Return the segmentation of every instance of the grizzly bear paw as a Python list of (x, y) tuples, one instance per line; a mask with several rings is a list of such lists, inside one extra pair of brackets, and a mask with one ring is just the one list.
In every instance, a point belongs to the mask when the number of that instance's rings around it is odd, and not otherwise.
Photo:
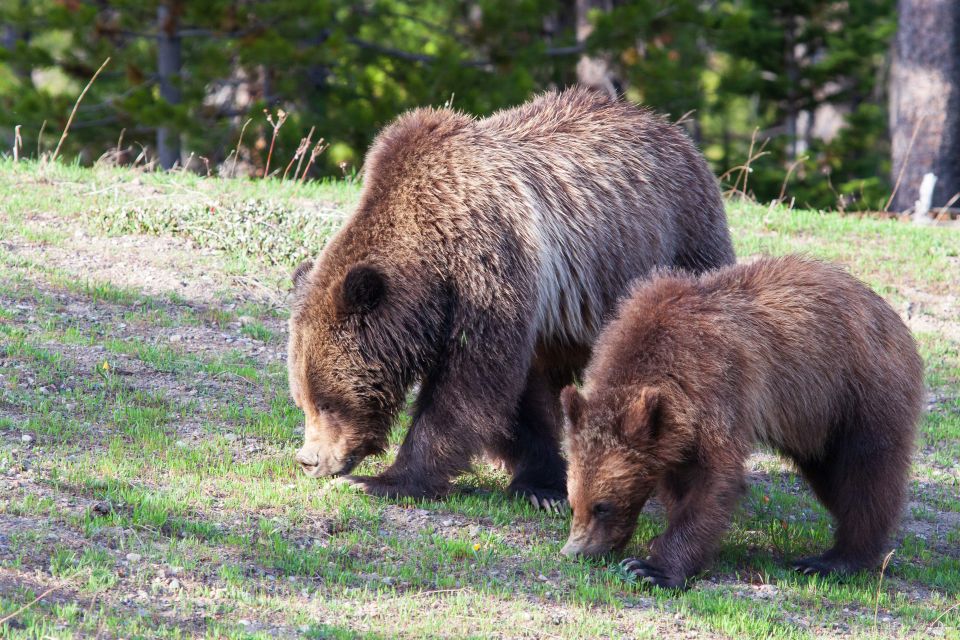
[(394, 499), (403, 498), (426, 499), (434, 499), (444, 497), (449, 491), (450, 487), (449, 483), (430, 485), (412, 482), (384, 476), (355, 476), (349, 475), (337, 478), (336, 482), (349, 485), (358, 489), (369, 495)]
[(687, 589), (687, 582), (685, 577), (671, 576), (664, 571), (651, 564), (648, 560), (642, 560), (638, 558), (627, 558), (620, 563), (620, 567), (632, 576), (638, 582), (668, 589)]

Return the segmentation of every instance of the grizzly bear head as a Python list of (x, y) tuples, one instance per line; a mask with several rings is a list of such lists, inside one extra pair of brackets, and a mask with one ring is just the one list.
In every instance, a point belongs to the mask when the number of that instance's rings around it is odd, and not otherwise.
[(655, 448), (661, 417), (661, 398), (657, 388), (645, 386), (637, 398), (618, 390), (594, 393), (588, 400), (575, 386), (567, 386), (560, 395), (566, 420), (566, 443), (568, 459), (568, 497), (573, 516), (569, 538), (562, 551), (566, 556), (599, 556), (623, 549), (635, 530), (638, 515), (656, 485), (658, 466), (655, 462)]
[(391, 356), (384, 353), (386, 342), (382, 327), (391, 295), (389, 277), (383, 266), (361, 263), (339, 269), (327, 267), (316, 269), (311, 261), (305, 261), (293, 273), (294, 303), (289, 322), (288, 369), (291, 397), (305, 415), (305, 440), (295, 459), (311, 477), (347, 474), (366, 456), (384, 451), (392, 418), (403, 396), (402, 383), (385, 360)]

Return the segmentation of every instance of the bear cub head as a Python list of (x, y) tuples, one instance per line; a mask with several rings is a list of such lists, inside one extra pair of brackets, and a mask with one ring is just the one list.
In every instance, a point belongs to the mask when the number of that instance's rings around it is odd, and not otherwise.
[(636, 390), (612, 389), (586, 397), (574, 386), (567, 386), (560, 395), (566, 420), (566, 444), (568, 459), (568, 499), (573, 514), (569, 538), (562, 551), (565, 555), (595, 557), (621, 551), (629, 541), (635, 529), (637, 517), (659, 480), (660, 469), (656, 463), (658, 446), (665, 417), (664, 397), (660, 390), (652, 386), (643, 387), (637, 395)]
[(377, 332), (374, 317), (388, 295), (389, 280), (384, 270), (370, 264), (355, 264), (327, 282), (313, 275), (313, 262), (305, 261), (293, 273), (294, 301), (289, 323), (288, 374), (291, 397), (305, 415), (305, 440), (295, 459), (310, 477), (347, 474), (366, 456), (385, 451), (390, 424), (390, 408), (396, 401), (395, 394), (385, 388), (383, 376), (374, 360), (366, 357), (370, 346), (370, 334)]

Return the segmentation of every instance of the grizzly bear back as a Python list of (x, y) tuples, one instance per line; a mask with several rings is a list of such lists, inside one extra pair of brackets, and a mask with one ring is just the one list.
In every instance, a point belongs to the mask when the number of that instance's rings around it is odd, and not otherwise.
[(325, 271), (336, 271), (360, 261), (414, 263), (451, 281), (462, 301), (486, 305), (521, 297), (535, 297), (533, 316), (542, 338), (589, 345), (633, 279), (662, 264), (700, 271), (734, 262), (734, 254), (717, 182), (702, 156), (680, 128), (648, 111), (588, 89), (576, 88), (543, 95), (528, 103), (479, 120), (445, 109), (419, 109), (401, 117), (379, 135), (366, 158), (364, 190), (356, 213), (324, 252)]

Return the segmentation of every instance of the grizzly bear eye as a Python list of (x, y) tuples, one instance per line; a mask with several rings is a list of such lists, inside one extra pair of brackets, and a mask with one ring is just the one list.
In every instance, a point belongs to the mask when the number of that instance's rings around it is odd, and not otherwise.
[(601, 502), (593, 505), (592, 510), (593, 516), (598, 517), (604, 517), (612, 513), (614, 509), (613, 504), (606, 502)]

